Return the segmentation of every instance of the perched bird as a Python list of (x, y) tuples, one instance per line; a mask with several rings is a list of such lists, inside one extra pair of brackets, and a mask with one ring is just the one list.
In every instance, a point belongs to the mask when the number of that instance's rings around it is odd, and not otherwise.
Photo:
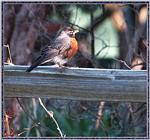
[(70, 27), (64, 27), (56, 37), (52, 43), (41, 51), (41, 54), (35, 61), (26, 71), (26, 72), (30, 72), (31, 71), (36, 67), (42, 64), (44, 64), (48, 62), (53, 62), (54, 64), (58, 64), (59, 67), (64, 67), (64, 63), (65, 65), (76, 53), (78, 49), (78, 43), (76, 39), (75, 40), (75, 35), (78, 31), (79, 30), (75, 30)]

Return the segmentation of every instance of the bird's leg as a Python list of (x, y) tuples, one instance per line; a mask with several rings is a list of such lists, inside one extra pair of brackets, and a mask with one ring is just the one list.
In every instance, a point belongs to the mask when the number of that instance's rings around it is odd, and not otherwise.
[(66, 68), (63, 64), (57, 63), (57, 64), (59, 67), (58, 68), (61, 73), (64, 72), (65, 68)]
[(58, 63), (59, 68), (64, 68), (66, 66), (61, 65), (63, 64)]
[(58, 68), (64, 68), (65, 66), (63, 64), (59, 63), (56, 64), (60, 67)]
[(64, 69), (67, 68), (67, 67), (60, 63), (57, 63), (60, 69)]

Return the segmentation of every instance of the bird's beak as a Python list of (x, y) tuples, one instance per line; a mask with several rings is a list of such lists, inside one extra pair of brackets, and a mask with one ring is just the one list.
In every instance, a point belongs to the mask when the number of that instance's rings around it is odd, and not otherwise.
[(75, 34), (79, 32), (79, 30), (74, 30), (74, 34)]

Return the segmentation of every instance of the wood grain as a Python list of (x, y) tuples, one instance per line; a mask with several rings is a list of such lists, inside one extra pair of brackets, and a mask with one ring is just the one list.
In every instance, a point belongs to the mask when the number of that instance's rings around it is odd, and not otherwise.
[(147, 92), (147, 71), (143, 70), (144, 71), (123, 70), (115, 69), (102, 69), (80, 68), (69, 68), (61, 69), (57, 67), (49, 66), (40, 66), (34, 70), (30, 73), (25, 72), (28, 66), (9, 66), (5, 65), (4, 68), (3, 82), (4, 84), (4, 91), (3, 93), (4, 97), (42, 97), (63, 99), (84, 100), (91, 100), (114, 101), (121, 101), (142, 102), (146, 102)]

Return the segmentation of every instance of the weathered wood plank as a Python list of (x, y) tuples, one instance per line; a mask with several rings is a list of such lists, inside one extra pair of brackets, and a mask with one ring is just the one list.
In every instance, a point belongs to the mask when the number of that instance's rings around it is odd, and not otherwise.
[(129, 70), (107, 69), (102, 69), (80, 68), (75, 68), (61, 69), (57, 67), (45, 66), (41, 66), (37, 68), (30, 73), (25, 72), (28, 66), (4, 66), (4, 96), (7, 97), (49, 97), (65, 99), (86, 100), (92, 100), (115, 101), (125, 101), (142, 102), (146, 102), (146, 95), (147, 75), (147, 71), (135, 71)]

